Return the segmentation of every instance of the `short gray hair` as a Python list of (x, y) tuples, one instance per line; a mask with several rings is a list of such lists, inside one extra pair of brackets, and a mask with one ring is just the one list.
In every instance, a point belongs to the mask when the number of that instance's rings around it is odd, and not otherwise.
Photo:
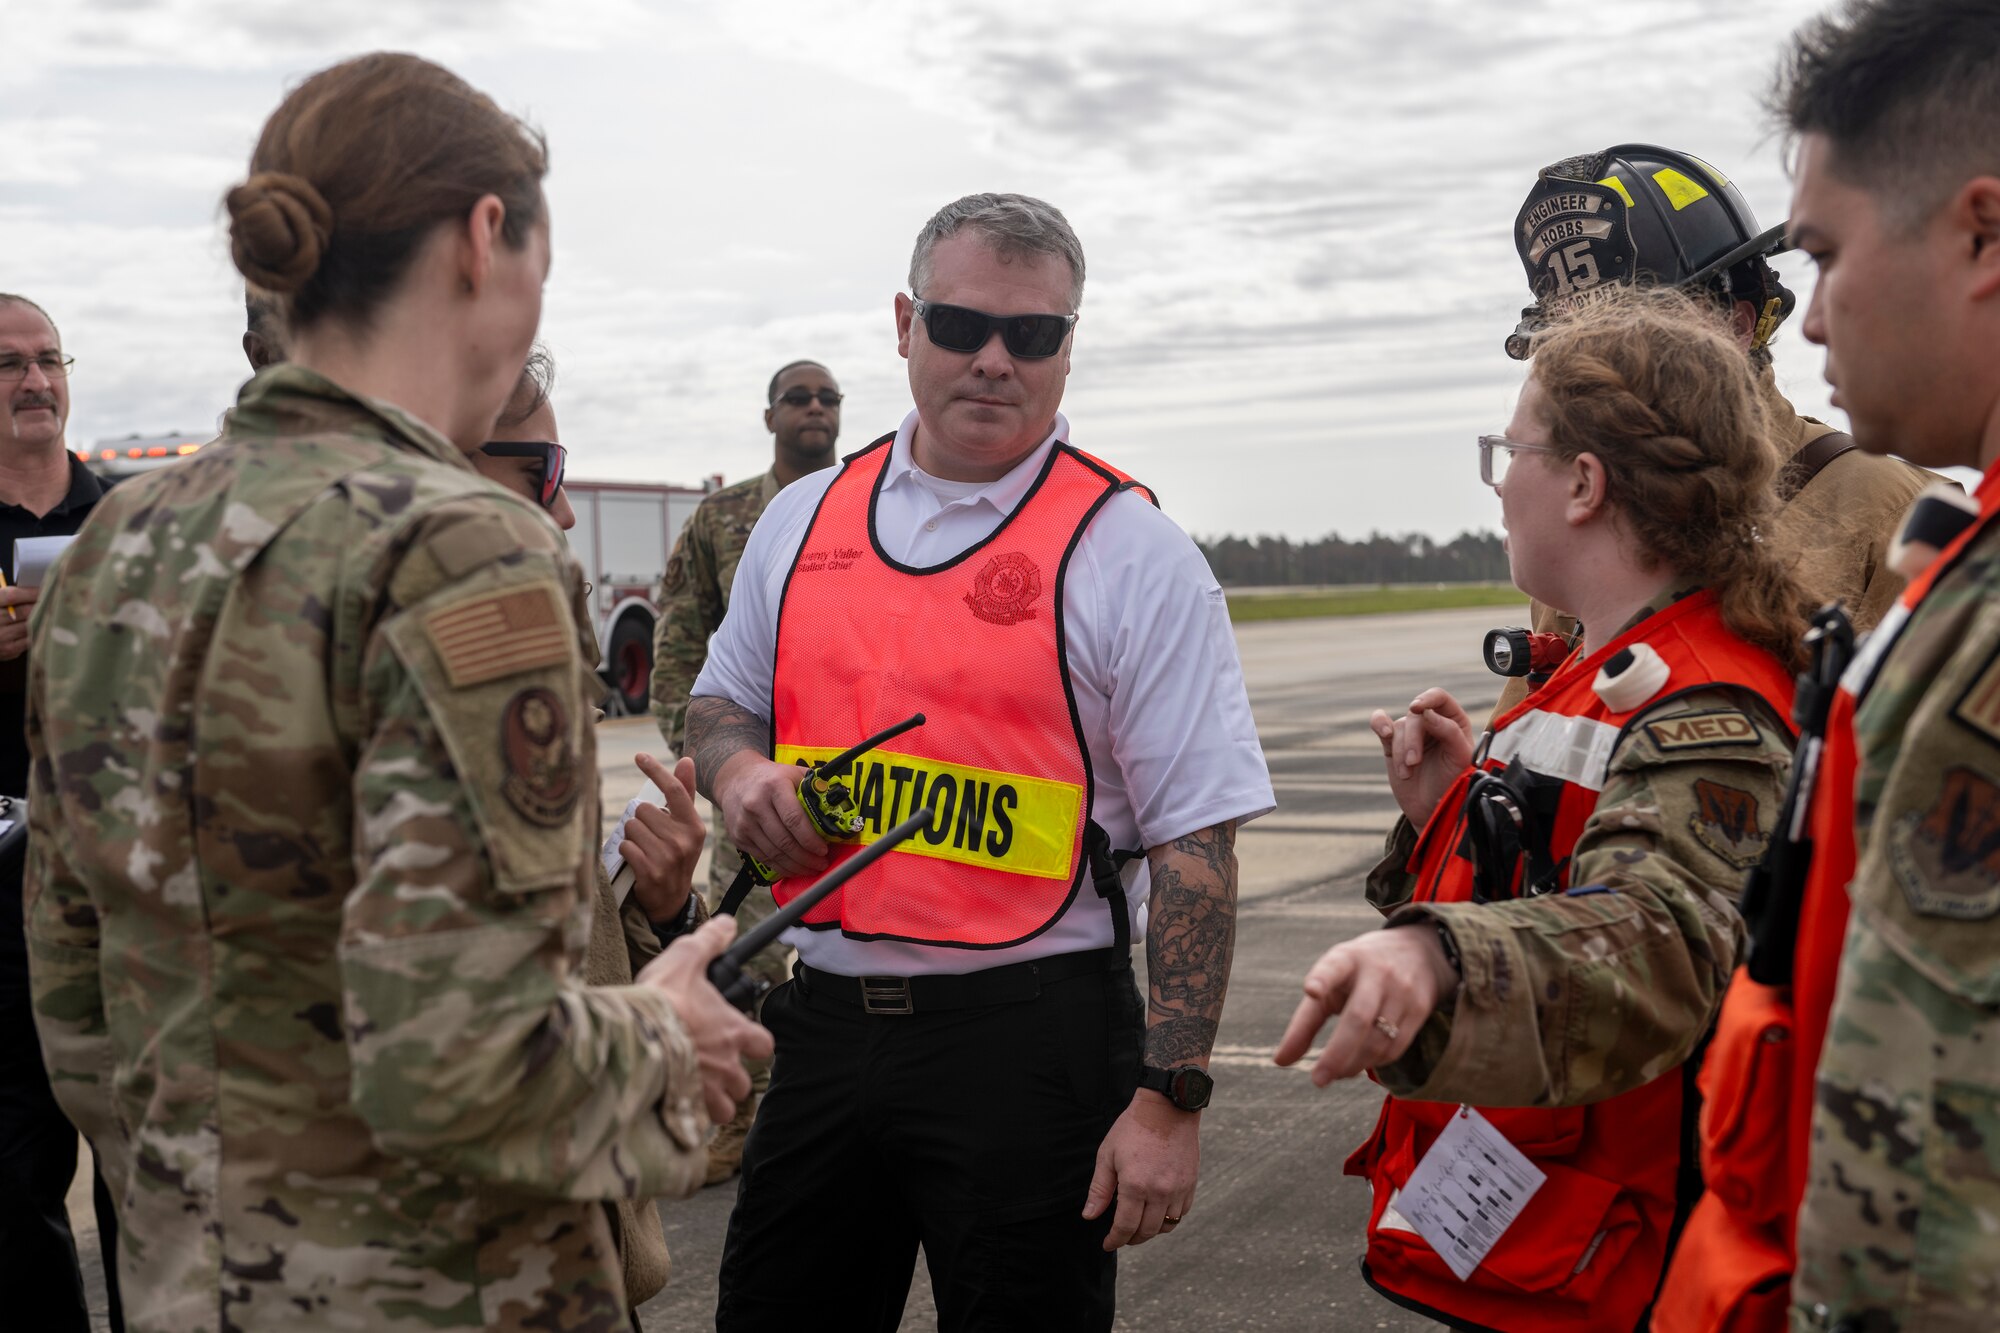
[(1003, 260), (1031, 256), (1055, 256), (1067, 263), (1072, 275), (1069, 314), (1079, 309), (1086, 271), (1082, 246), (1063, 214), (1045, 201), (1027, 195), (984, 193), (965, 196), (941, 208), (920, 231), (912, 255), (909, 276), (912, 296), (924, 297), (931, 277), (931, 255), (937, 243), (970, 226), (991, 244)]

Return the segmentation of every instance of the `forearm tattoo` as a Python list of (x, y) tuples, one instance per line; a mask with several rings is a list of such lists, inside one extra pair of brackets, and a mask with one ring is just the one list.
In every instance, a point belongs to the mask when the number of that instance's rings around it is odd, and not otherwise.
[(745, 748), (768, 758), (770, 725), (766, 719), (720, 696), (700, 696), (691, 700), (686, 711), (684, 753), (695, 760), (697, 787), (701, 794), (714, 801), (713, 784), (725, 763)]
[(1170, 844), (1150, 849), (1151, 888), (1147, 940), (1149, 987), (1149, 1022), (1146, 1043), (1146, 1063), (1160, 1068), (1206, 1059), (1213, 1046), (1227, 987), (1234, 944), (1237, 880), (1233, 823), (1224, 823), (1181, 837)]

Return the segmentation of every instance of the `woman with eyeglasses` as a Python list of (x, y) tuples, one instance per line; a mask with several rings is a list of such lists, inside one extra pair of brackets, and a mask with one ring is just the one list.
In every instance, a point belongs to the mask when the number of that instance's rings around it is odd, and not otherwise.
[[(593, 986), (627, 986), (666, 945), (709, 919), (700, 897), (692, 892), (694, 872), (706, 834), (695, 804), (692, 760), (682, 759), (671, 773), (652, 755), (640, 754), (635, 759), (643, 774), (670, 797), (665, 806), (635, 800), (620, 823), (620, 856), (635, 871), (631, 892), (621, 905), (600, 862), (582, 978)], [(481, 475), (545, 509), (559, 528), (569, 532), (577, 520), (562, 484), (568, 452), (560, 442), (552, 395), (556, 367), (552, 357), (539, 343), (530, 352), (512, 395), (500, 412), (486, 442), (466, 458)], [(670, 1271), (670, 1257), (654, 1199), (640, 1198), (608, 1202), (628, 1303), (635, 1308), (663, 1289)], [(685, 1163), (686, 1175), (668, 1194), (682, 1194), (705, 1177), (705, 1160)], [(579, 622), (588, 624), (587, 586), (575, 606)]]
[(1584, 642), (1483, 738), (1447, 692), (1426, 690), (1401, 717), (1373, 714), (1393, 793), (1415, 829), (1368, 878), (1368, 899), (1390, 917), (1385, 928), (1331, 948), (1312, 968), (1276, 1059), (1293, 1064), (1331, 1019), (1335, 1023), (1311, 1070), (1318, 1086), (1367, 1071), (1391, 1092), (1375, 1131), (1346, 1164), (1373, 1187), (1363, 1274), (1388, 1299), (1457, 1327), (1509, 1330), (1630, 1330), (1641, 1326), (1700, 1178), (1693, 1157), (1693, 1054), (1710, 1025), (1745, 935), (1733, 903), (1774, 831), (1792, 744), (1791, 695), (1805, 606), (1783, 558), (1768, 546), (1776, 452), (1747, 361), (1709, 313), (1676, 295), (1624, 290), (1540, 337), (1508, 432), (1479, 440), (1482, 478), (1498, 491), (1515, 585), (1544, 603), (1577, 609)]
[(489, 484), (468, 464), (513, 392), (536, 331), (550, 248), (543, 140), (446, 70), (411, 55), (374, 54), (326, 69), (295, 87), (263, 128), (245, 181), (227, 195), (233, 258), (251, 284), (276, 299), (288, 359), (249, 381), (215, 445), (111, 493), (44, 590), (31, 657), (32, 825), (27, 913), (40, 1037), (64, 1109), (103, 1153), (122, 1228), (120, 1286), (142, 1325), (279, 1329), (297, 1325), (482, 1330), (633, 1328), (605, 1200), (645, 1198), (698, 1185), (709, 1117), (726, 1118), (746, 1083), (739, 1059), (770, 1044), (704, 980), (731, 929), (705, 926), (624, 987), (583, 984), (599, 828), (587, 629), (571, 610), (583, 585), (559, 532), (535, 503)]

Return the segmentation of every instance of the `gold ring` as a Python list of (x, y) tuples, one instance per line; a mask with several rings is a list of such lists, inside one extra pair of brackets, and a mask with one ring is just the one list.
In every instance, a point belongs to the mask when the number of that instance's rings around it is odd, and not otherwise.
[(1171, 1216), (1163, 1217), (1163, 1229), (1170, 1228), (1178, 1224), (1182, 1219), (1181, 1217)]
[(1377, 1015), (1373, 1021), (1373, 1025), (1385, 1035), (1392, 1042), (1398, 1039), (1399, 1033), (1399, 1027), (1385, 1016)]

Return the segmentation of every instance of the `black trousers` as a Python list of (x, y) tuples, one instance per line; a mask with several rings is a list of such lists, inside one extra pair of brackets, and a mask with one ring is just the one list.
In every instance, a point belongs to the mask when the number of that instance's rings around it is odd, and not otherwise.
[[(81, 1274), (64, 1198), (75, 1173), (78, 1135), (53, 1098), (34, 1026), (23, 924), (22, 876), (24, 843), (18, 840), (0, 855), (0, 1325), (64, 1333), (89, 1333), (90, 1325)], [(93, 1190), (114, 1324), (118, 1328), (115, 1270), (116, 1222), (100, 1177)]]
[(717, 1326), (721, 1333), (825, 1327), (893, 1333), (901, 1318), (920, 1244), (932, 1276), (941, 1333), (1026, 1329), (1104, 1333), (1112, 1327), (1116, 1256), (1102, 1251), (1112, 1212), (1087, 1223), (1081, 1215), (1098, 1147), (1137, 1087), (1144, 1017), (1128, 958), (1115, 967), (1044, 983), (1031, 997), (1007, 1003), (896, 1015), (873, 1015), (815, 989), (804, 969), (766, 998), (762, 1017), (777, 1041), (771, 1084), (750, 1133), (721, 1265)]

